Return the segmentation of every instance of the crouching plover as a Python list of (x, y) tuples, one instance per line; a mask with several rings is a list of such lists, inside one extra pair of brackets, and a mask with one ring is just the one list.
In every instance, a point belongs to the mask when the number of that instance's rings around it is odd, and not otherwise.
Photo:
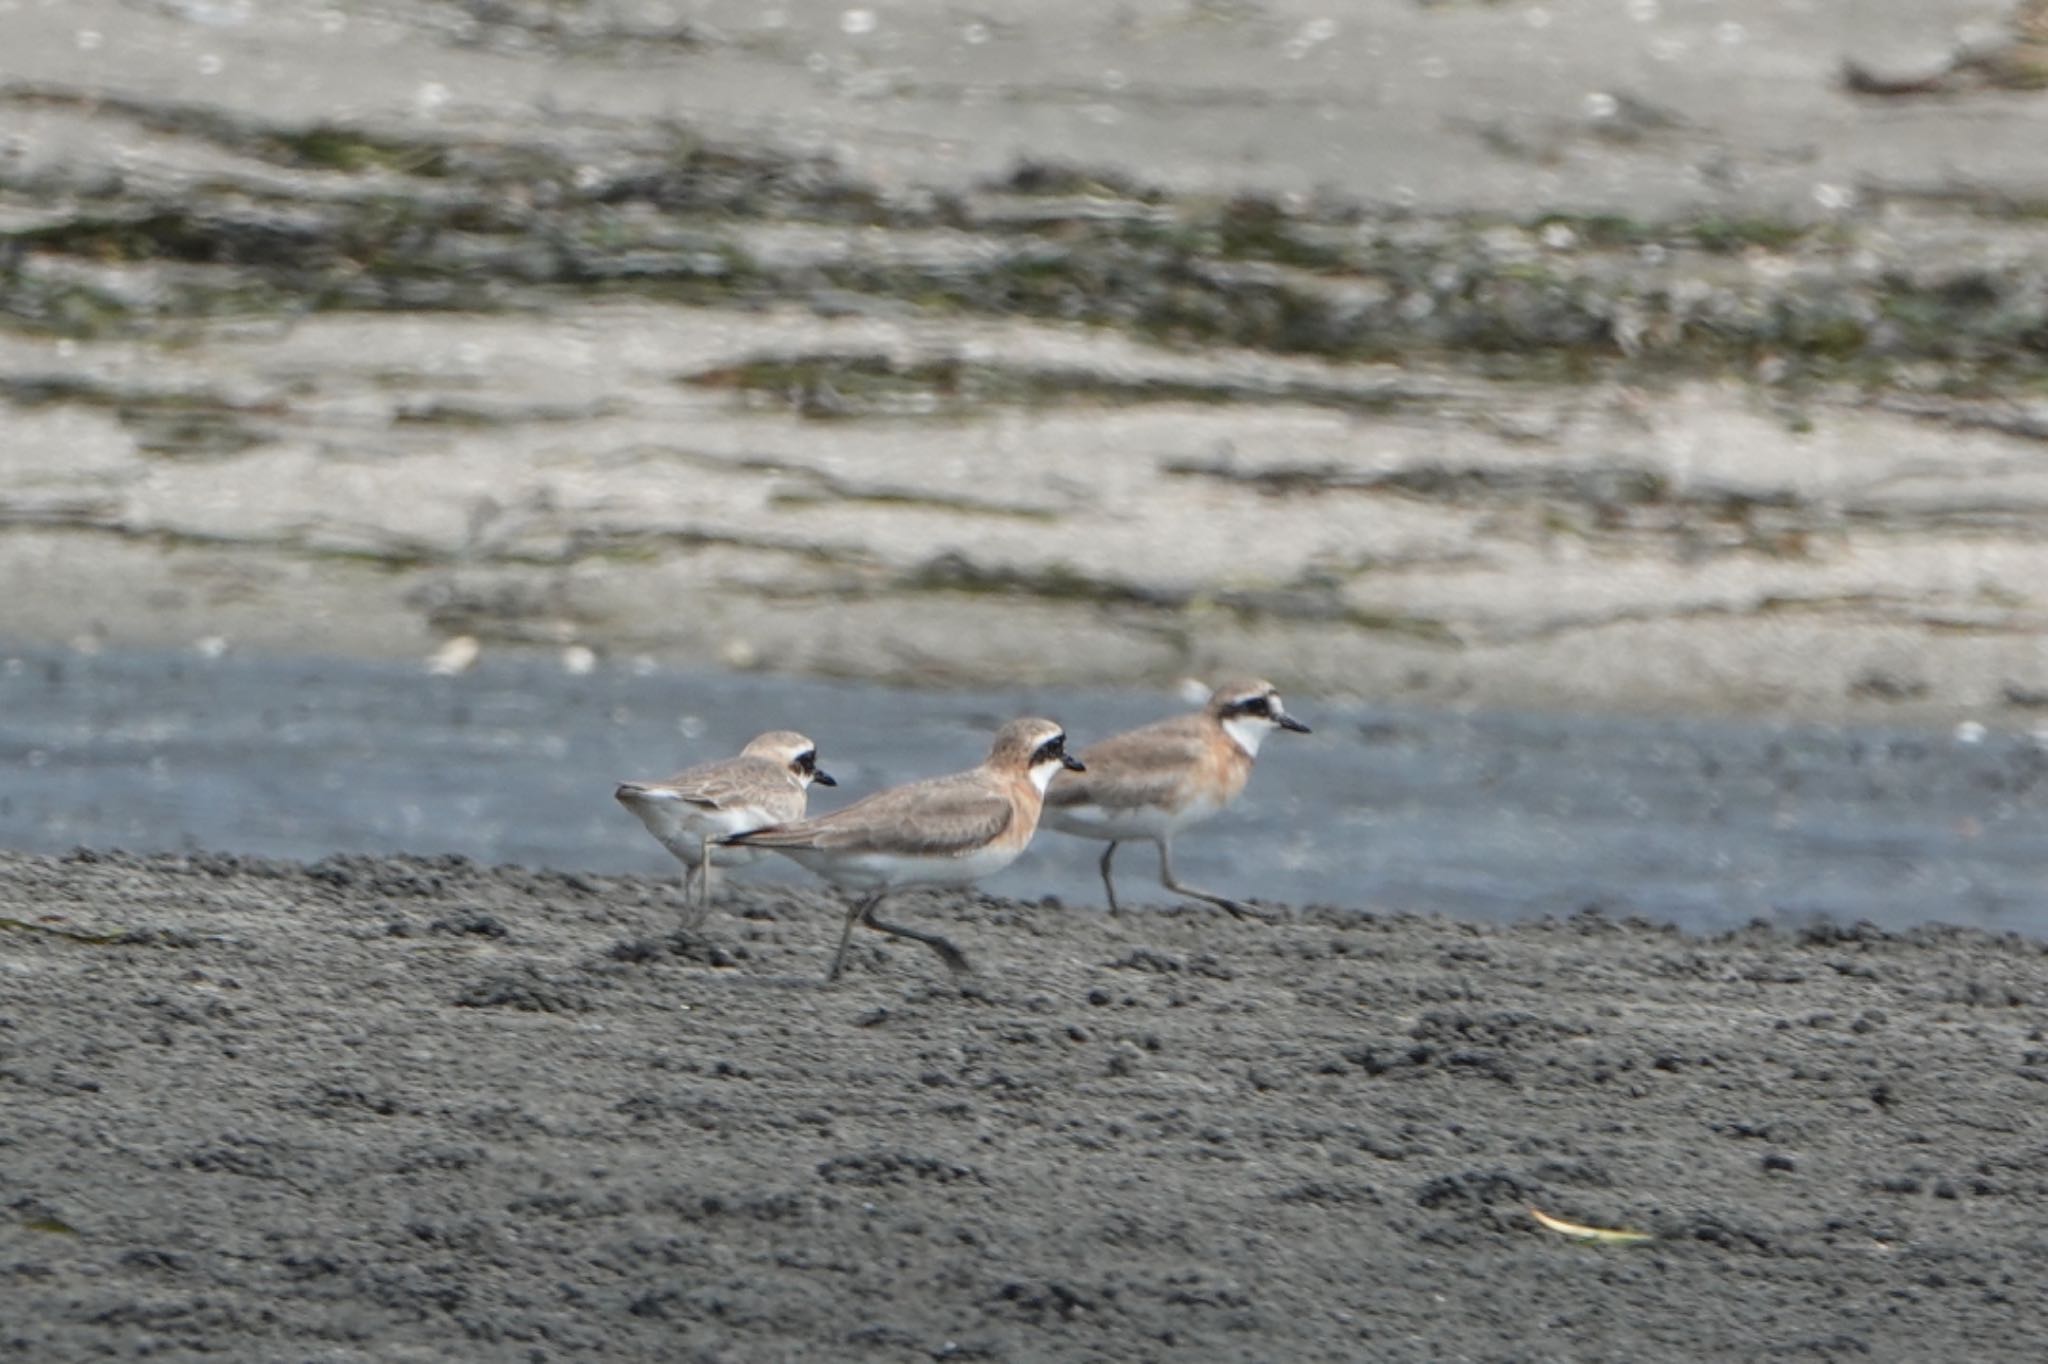
[(1119, 841), (1146, 839), (1158, 845), (1162, 885), (1172, 892), (1218, 905), (1239, 918), (1257, 914), (1242, 903), (1180, 883), (1172, 872), (1171, 845), (1175, 833), (1222, 810), (1244, 790), (1262, 740), (1277, 728), (1308, 734), (1310, 727), (1285, 714), (1279, 695), (1267, 681), (1232, 681), (1216, 689), (1201, 712), (1175, 717), (1104, 739), (1081, 751), (1085, 775), (1061, 775), (1046, 795), (1044, 822), (1065, 833), (1109, 841), (1100, 864), (1111, 913), (1119, 910), (1110, 868)]
[(700, 913), (710, 905), (712, 860), (728, 866), (754, 861), (760, 854), (737, 848), (712, 849), (713, 842), (729, 834), (804, 817), (809, 785), (837, 786), (834, 778), (816, 766), (816, 745), (808, 738), (792, 731), (773, 731), (756, 736), (736, 757), (698, 764), (660, 782), (627, 782), (616, 787), (615, 798), (637, 816), (658, 841), (687, 867), (683, 889), (688, 899), (693, 882), (700, 882)]
[(971, 771), (914, 782), (870, 795), (845, 808), (817, 818), (737, 833), (721, 841), (724, 846), (769, 849), (786, 855), (833, 884), (860, 894), (849, 910), (827, 980), (838, 978), (856, 922), (879, 932), (926, 944), (958, 975), (972, 970), (964, 954), (943, 937), (881, 921), (874, 912), (887, 895), (903, 886), (967, 884), (1005, 868), (1023, 852), (1036, 829), (1046, 786), (1062, 767), (1080, 772), (1083, 764), (1067, 754), (1062, 726), (1047, 719), (1021, 718), (1006, 724), (997, 734), (987, 760)]

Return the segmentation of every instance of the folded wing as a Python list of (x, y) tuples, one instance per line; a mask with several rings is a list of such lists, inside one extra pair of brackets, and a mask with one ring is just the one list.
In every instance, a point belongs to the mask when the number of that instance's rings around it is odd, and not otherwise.
[(1181, 789), (1203, 760), (1206, 749), (1206, 739), (1191, 717), (1178, 717), (1108, 738), (1081, 750), (1086, 772), (1059, 772), (1046, 794), (1046, 805), (1055, 808), (1089, 805), (1104, 809), (1176, 806)]
[(928, 857), (962, 856), (977, 851), (1008, 829), (1016, 815), (1010, 798), (973, 773), (935, 779), (879, 792), (831, 814), (736, 835), (726, 841), (735, 845), (772, 848), (812, 848), (853, 853), (878, 853)]
[(758, 803), (764, 793), (787, 783), (784, 771), (772, 761), (755, 758), (739, 758), (703, 764), (688, 769), (659, 784), (671, 790), (683, 801), (710, 810), (724, 810)]

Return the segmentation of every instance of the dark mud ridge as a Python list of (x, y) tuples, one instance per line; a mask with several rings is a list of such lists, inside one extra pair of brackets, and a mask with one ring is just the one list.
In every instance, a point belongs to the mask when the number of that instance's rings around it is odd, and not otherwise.
[[(36, 1361), (147, 1355), (249, 1359), (1759, 1359), (2037, 1359), (2048, 1320), (2048, 1168), (2038, 1113), (2048, 1075), (2048, 952), (2037, 942), (1956, 930), (1749, 932), (1708, 940), (1592, 916), (1504, 929), (1313, 907), (1272, 928), (1158, 908), (1114, 919), (1062, 906), (934, 895), (900, 907), (964, 945), (984, 972), (976, 992), (951, 989), (927, 954), (867, 941), (839, 987), (817, 985), (837, 916), (823, 895), (742, 889), (697, 934), (679, 935), (672, 889), (660, 883), (413, 859), (290, 862), (83, 854), (1, 858), (0, 1129), (0, 1351)], [(1539, 1226), (1529, 1211), (1648, 1234), (1636, 1244), (1580, 1244)]]
[[(1500, 378), (1584, 380), (1618, 365), (1631, 379), (1756, 368), (1777, 387), (1828, 379), (1950, 393), (2041, 382), (2048, 359), (2036, 198), (1950, 186), (1863, 184), (1864, 216), (1774, 216), (1710, 211), (1658, 222), (1612, 214), (1428, 215), (1343, 198), (1175, 197), (1121, 172), (1031, 161), (971, 189), (882, 187), (824, 158), (712, 142), (675, 123), (562, 142), (454, 136), (332, 123), (275, 123), (195, 105), (15, 83), (0, 89), (0, 109), (97, 120), (207, 156), (213, 173), (184, 182), (56, 161), (0, 173), (0, 207), (23, 209), (0, 227), (0, 328), (82, 337), (165, 334), (218, 316), (402, 310), (528, 311), (590, 293), (749, 309), (793, 299), (824, 311), (1025, 316), (1082, 322), (1179, 344), (1226, 345), (1352, 361), (1466, 357)], [(1919, 215), (1938, 217), (1948, 237), (1933, 251), (1910, 230)], [(793, 228), (868, 229), (858, 244)]]

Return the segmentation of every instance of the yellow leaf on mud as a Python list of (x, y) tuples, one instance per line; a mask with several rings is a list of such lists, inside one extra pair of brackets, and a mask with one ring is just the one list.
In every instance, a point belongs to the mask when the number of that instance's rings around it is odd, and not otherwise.
[(1635, 1244), (1653, 1239), (1649, 1234), (1630, 1230), (1594, 1227), (1565, 1221), (1551, 1216), (1532, 1206), (1528, 1210), (1540, 1225), (1551, 1231), (1578, 1240), (1608, 1244)]

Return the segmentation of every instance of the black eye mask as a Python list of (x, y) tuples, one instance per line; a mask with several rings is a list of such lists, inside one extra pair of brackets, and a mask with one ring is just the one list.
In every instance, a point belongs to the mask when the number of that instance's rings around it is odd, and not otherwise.
[(1065, 736), (1057, 736), (1041, 745), (1034, 755), (1032, 762), (1034, 767), (1044, 762), (1056, 760), (1069, 770), (1078, 771), (1086, 771), (1083, 764), (1065, 751)]
[(1290, 716), (1276, 711), (1269, 697), (1261, 696), (1246, 699), (1232, 704), (1224, 711), (1225, 717), (1248, 716), (1270, 719), (1281, 728), (1300, 733), (1311, 733), (1308, 726)]

